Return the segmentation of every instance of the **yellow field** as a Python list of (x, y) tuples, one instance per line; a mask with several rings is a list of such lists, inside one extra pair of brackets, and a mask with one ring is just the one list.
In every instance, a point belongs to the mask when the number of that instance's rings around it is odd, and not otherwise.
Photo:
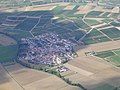
[(66, 83), (61, 79), (56, 76), (40, 71), (26, 68), (22, 66), (19, 64), (14, 64), (16, 65), (4, 66), (4, 69), (2, 65), (0, 65), (0, 90), (80, 90), (80, 88), (71, 86)]
[(116, 87), (117, 85), (117, 88), (120, 84), (120, 73), (119, 69), (114, 67), (108, 63), (100, 60), (97, 58), (89, 56), (85, 57), (83, 56), (82, 58), (81, 56), (77, 58), (76, 59), (72, 61), (71, 60), (68, 64), (64, 65), (72, 71), (75, 71), (76, 73), (66, 76), (66, 78), (69, 78), (72, 82), (77, 83), (79, 83), (89, 90), (95, 90), (93, 89), (101, 85), (108, 84)]

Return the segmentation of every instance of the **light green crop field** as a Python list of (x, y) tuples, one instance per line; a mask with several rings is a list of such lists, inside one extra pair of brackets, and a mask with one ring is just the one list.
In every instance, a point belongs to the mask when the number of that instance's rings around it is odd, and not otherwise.
[(111, 51), (104, 51), (102, 52), (97, 52), (96, 56), (101, 58), (105, 58), (116, 55)]
[(85, 19), (84, 21), (89, 25), (91, 26), (94, 25), (100, 24), (100, 22), (96, 20), (92, 19)]
[(107, 61), (117, 66), (120, 66), (120, 49), (115, 49), (117, 50), (112, 50), (100, 52), (97, 52), (95, 56), (102, 58)]

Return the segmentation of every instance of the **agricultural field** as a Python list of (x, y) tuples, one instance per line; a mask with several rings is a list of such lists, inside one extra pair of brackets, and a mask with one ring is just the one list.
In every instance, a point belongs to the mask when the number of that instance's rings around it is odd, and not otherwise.
[(101, 32), (95, 29), (93, 30), (88, 34), (86, 36), (83, 40), (85, 43), (85, 44), (89, 45), (87, 44), (92, 44), (102, 42), (110, 41), (110, 39), (102, 34)]
[[(95, 3), (88, 2), (86, 1), (82, 2), (79, 0), (62, 0), (64, 1), (58, 0), (0, 0), (0, 47), (0, 90), (8, 90), (8, 88), (11, 90), (39, 90), (37, 89), (46, 90), (120, 90), (120, 73), (118, 69), (116, 69), (120, 67), (120, 48), (120, 33), (120, 16), (119, 7), (114, 5), (117, 3), (120, 3), (119, 0), (116, 0), (115, 4), (112, 0), (109, 1), (116, 7), (111, 6), (111, 5), (107, 7), (104, 1), (105, 0), (99, 0), (99, 6)], [(51, 74), (49, 70), (48, 70), (48, 74), (46, 69), (42, 71), (38, 70), (33, 70), (37, 68), (33, 67), (34, 69), (30, 69), (19, 64), (18, 59), (18, 54), (20, 42), (22, 39), (31, 38), (35, 38), (36, 36), (45, 34), (46, 33), (53, 33), (57, 34), (60, 38), (64, 39), (69, 40), (74, 43), (75, 43), (77, 51), (78, 57), (66, 63), (60, 65), (68, 68), (68, 71), (59, 73), (61, 78)], [(90, 52), (92, 51), (96, 52), (94, 56), (86, 56), (84, 52)], [(57, 67), (57, 65), (55, 67), (51, 67), (48, 69), (52, 70)], [(74, 85), (80, 85), (78, 87)], [(69, 84), (73, 83), (73, 85)]]
[(15, 40), (3, 34), (0, 34), (0, 45), (5, 46), (7, 46), (17, 44)]
[(0, 55), (0, 62), (9, 62), (14, 60), (17, 59), (18, 45), (11, 45), (7, 46), (0, 46), (0, 52), (1, 50)]
[[(87, 45), (92, 44), (109, 41), (119, 39), (119, 35), (115, 35), (118, 34), (119, 34), (119, 29), (115, 27), (119, 27), (119, 22), (118, 20), (114, 21), (113, 20), (118, 17), (118, 13), (116, 10), (116, 13), (112, 13), (103, 11), (100, 11), (96, 10), (94, 4), (93, 7), (94, 6), (93, 10), (89, 10), (91, 11), (85, 14), (81, 13), (80, 12), (76, 14), (78, 11), (83, 9), (84, 10), (84, 7), (89, 6), (93, 6), (90, 4), (83, 4), (83, 7), (81, 9), (79, 5), (82, 5), (82, 4), (77, 4), (69, 3), (71, 4), (61, 5), (57, 4), (56, 7), (53, 3), (53, 6), (55, 6), (52, 10), (34, 11), (24, 11), (20, 13), (19, 12), (14, 14), (8, 15), (8, 16), (2, 24), (3, 28), (5, 26), (9, 27), (4, 32), (5, 33), (10, 31), (10, 33), (13, 31), (21, 32), (22, 34), (22, 32), (26, 35), (30, 36), (38, 35), (42, 33), (48, 32), (52, 32), (53, 31), (61, 36), (61, 37), (69, 39), (73, 39), (76, 41), (81, 41), (85, 44)], [(99, 25), (100, 25), (103, 24), (110, 25), (111, 27), (114, 26), (114, 28), (111, 28), (107, 30), (103, 28), (99, 30), (97, 27), (97, 25), (100, 29)], [(98, 36), (96, 37), (94, 33), (94, 37), (91, 33), (94, 32), (92, 33), (96, 32), (96, 28), (99, 33), (100, 31), (100, 36)], [(20, 39), (22, 35), (15, 36), (15, 39), (19, 40)], [(114, 32), (115, 30), (114, 34), (111, 35), (113, 29), (115, 29)], [(9, 28), (11, 26), (13, 30), (9, 30)], [(71, 8), (70, 10), (66, 10), (67, 8)], [(89, 38), (88, 40), (88, 37), (92, 37), (94, 38)], [(29, 8), (28, 10), (30, 10)], [(97, 33), (96, 34), (97, 36)], [(14, 38), (14, 35), (13, 36)], [(91, 35), (93, 36), (90, 36)]]
[[(66, 72), (66, 75), (64, 72), (65, 78), (69, 78), (69, 80), (71, 80), (73, 82), (78, 83), (76, 82), (80, 83), (89, 90), (113, 90), (118, 87), (119, 87), (120, 81), (119, 75), (120, 75), (119, 71), (116, 70), (118, 69), (112, 68), (113, 67), (109, 65), (109, 64), (101, 62), (101, 60), (97, 58), (89, 56), (85, 57), (80, 56), (80, 57), (77, 58), (73, 61), (71, 61), (68, 63), (64, 65), (69, 68), (71, 70), (70, 72)], [(119, 78), (114, 78), (117, 77)], [(119, 88), (117, 89), (119, 90)]]
[[(4, 65), (4, 66), (0, 64), (0, 71), (1, 69), (0, 76), (1, 76), (0, 79), (0, 89), (3, 90), (17, 90), (15, 89), (20, 90), (35, 90), (41, 88), (39, 89), (50, 90), (54, 90), (58, 89), (67, 90), (82, 90), (76, 87), (73, 87), (67, 84), (63, 81), (57, 77), (53, 75), (40, 71), (30, 69), (22, 66), (22, 65), (16, 63), (11, 65), (7, 64), (9, 65)], [(55, 84), (57, 85), (54, 85)]]
[(107, 61), (108, 62), (109, 62), (113, 64), (114, 64), (114, 65), (119, 67), (120, 65), (120, 49), (116, 49), (114, 50), (105, 51), (101, 52), (97, 52), (95, 56), (99, 57)]
[(116, 28), (109, 28), (101, 30), (102, 32), (112, 39), (115, 39), (113, 40), (118, 39), (119, 39), (120, 35), (119, 37), (120, 33), (120, 30)]

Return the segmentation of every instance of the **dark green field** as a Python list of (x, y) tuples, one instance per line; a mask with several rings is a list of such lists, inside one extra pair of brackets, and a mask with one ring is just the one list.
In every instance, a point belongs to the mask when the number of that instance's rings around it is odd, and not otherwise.
[(9, 46), (0, 46), (0, 62), (7, 62), (15, 60), (17, 58), (18, 46), (16, 45), (13, 45)]
[(117, 50), (112, 50), (100, 52), (97, 52), (95, 56), (102, 58), (107, 61), (117, 66), (120, 66), (120, 49), (115, 49)]
[(91, 44), (103, 42), (109, 41), (111, 40), (102, 34), (102, 33), (95, 29), (93, 29), (90, 33), (86, 35), (86, 36), (83, 40), (85, 43), (86, 44), (88, 45)]
[(115, 40), (120, 38), (120, 30), (116, 28), (107, 28), (109, 29), (105, 29), (101, 30), (102, 32), (106, 34), (106, 35), (112, 39), (114, 39)]

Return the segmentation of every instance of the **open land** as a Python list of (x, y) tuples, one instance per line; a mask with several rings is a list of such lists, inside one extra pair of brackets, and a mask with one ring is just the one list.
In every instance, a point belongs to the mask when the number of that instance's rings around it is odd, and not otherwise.
[(46, 90), (71, 90), (69, 89), (74, 90), (79, 90), (79, 88), (75, 87), (73, 87), (67, 84), (63, 81), (57, 77), (53, 75), (47, 74), (47, 73), (36, 70), (31, 70), (33, 69), (26, 68), (19, 64), (13, 64), (15, 65), (11, 65), (7, 66), (8, 65), (2, 66), (1, 64), (1, 75), (0, 80), (1, 82), (0, 86), (1, 90), (17, 90), (15, 89), (20, 90), (39, 90), (37, 89)]
[[(1, 9), (0, 18), (1, 18), (0, 23), (0, 63), (1, 61), (0, 68), (0, 90), (82, 90), (82, 88), (70, 85), (60, 78), (55, 75), (51, 74), (38, 70), (31, 69), (23, 66), (15, 61), (17, 59), (17, 55), (19, 47), (19, 41), (23, 38), (34, 38), (35, 36), (42, 35), (49, 32), (49, 33), (53, 32), (57, 34), (62, 38), (71, 40), (77, 44), (77, 51), (78, 57), (73, 59), (66, 63), (61, 65), (69, 69), (68, 71), (59, 73), (66, 79), (69, 79), (73, 83), (78, 83), (88, 90), (116, 90), (114, 89), (120, 90), (120, 56), (119, 58), (120, 52), (120, 15), (118, 6), (112, 7), (107, 7), (102, 4), (104, 0), (99, 0), (100, 5), (98, 6), (94, 3), (89, 3), (57, 2), (57, 0), (53, 0), (53, 2), (50, 0), (29, 0), (25, 2), (21, 0), (18, 3), (14, 0), (11, 4), (9, 0), (0, 0), (0, 4), (3, 8)], [(94, 55), (90, 53), (95, 52), (95, 55)], [(88, 52), (88, 55), (84, 54)]]

